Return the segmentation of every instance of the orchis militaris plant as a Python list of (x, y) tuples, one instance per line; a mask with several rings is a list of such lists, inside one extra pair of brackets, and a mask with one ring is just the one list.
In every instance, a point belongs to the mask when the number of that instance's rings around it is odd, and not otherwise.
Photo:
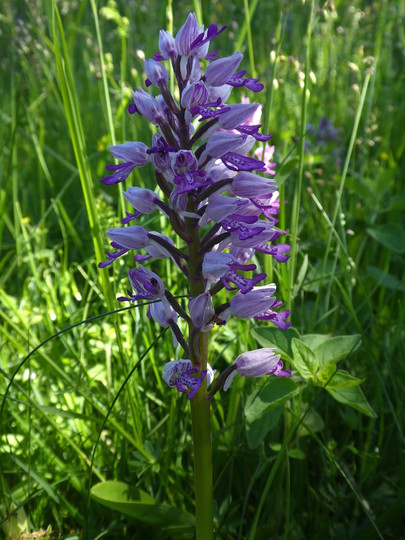
[[(217, 51), (209, 52), (210, 41), (226, 29), (212, 24), (206, 30), (198, 24), (194, 13), (190, 13), (174, 39), (167, 31), (160, 30), (159, 52), (145, 62), (146, 86), (154, 85), (160, 94), (156, 97), (141, 88), (134, 92), (129, 112), (143, 117), (156, 126), (150, 147), (142, 142), (130, 142), (110, 147), (111, 154), (122, 163), (106, 167), (112, 174), (101, 179), (104, 184), (111, 185), (124, 181), (135, 167), (154, 166), (158, 192), (131, 186), (123, 195), (135, 211), (128, 212), (121, 228), (112, 228), (107, 233), (113, 249), (99, 266), (104, 268), (132, 250), (136, 251), (134, 259), (138, 266), (128, 271), (131, 288), (119, 301), (150, 301), (148, 313), (159, 325), (171, 330), (175, 347), (181, 346), (186, 359), (168, 362), (163, 368), (163, 379), (170, 386), (187, 395), (191, 403), (195, 466), (197, 539), (213, 538), (212, 472), (209, 410), (211, 397), (220, 390), (228, 390), (235, 376), (253, 377), (291, 375), (273, 349), (261, 349), (243, 353), (214, 380), (215, 373), (208, 362), (208, 339), (210, 330), (216, 325), (225, 325), (232, 315), (239, 318), (265, 320), (283, 329), (289, 328), (289, 311), (277, 311), (281, 304), (275, 297), (276, 284), (258, 285), (267, 277), (263, 272), (248, 278), (245, 273), (255, 271), (257, 266), (252, 262), (256, 252), (267, 254), (282, 262), (288, 260), (289, 245), (273, 243), (285, 232), (277, 229), (278, 195), (271, 158), (274, 148), (263, 144), (272, 136), (259, 133), (261, 105), (247, 101), (236, 104), (227, 104), (232, 89), (242, 87), (257, 93), (264, 88), (258, 79), (245, 77), (245, 70), (238, 71), (243, 55), (239, 52), (221, 59), (216, 59)], [(161, 277), (142, 264), (169, 257), (188, 285), (188, 305), (183, 305), (167, 290)], [(159, 211), (171, 222), (172, 238), (137, 224), (128, 225), (143, 215)], [(169, 72), (166, 68), (167, 63), (171, 64), (177, 88), (173, 96), (169, 89)], [(260, 155), (267, 156), (266, 161), (257, 160), (251, 149), (256, 142), (261, 143)], [(226, 303), (215, 302), (215, 297), (223, 288), (230, 292)]]

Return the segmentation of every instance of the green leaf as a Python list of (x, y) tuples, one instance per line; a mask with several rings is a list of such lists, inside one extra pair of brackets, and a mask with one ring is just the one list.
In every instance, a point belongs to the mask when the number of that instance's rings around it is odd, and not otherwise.
[(316, 376), (313, 381), (317, 386), (325, 387), (330, 381), (332, 376), (336, 371), (336, 364), (332, 363), (328, 363), (319, 370)]
[(405, 283), (401, 282), (397, 277), (389, 273), (383, 271), (375, 266), (367, 265), (367, 270), (368, 274), (378, 282), (378, 284), (392, 290), (405, 291)]
[(299, 338), (299, 334), (296, 329), (291, 328), (284, 330), (273, 328), (257, 327), (252, 329), (252, 335), (262, 347), (275, 348), (285, 357), (292, 360), (293, 356), (291, 345), (292, 339), (296, 337)]
[(314, 433), (321, 431), (324, 427), (324, 421), (320, 415), (315, 409), (311, 408), (306, 414), (304, 420), (299, 426), (297, 432), (297, 437), (303, 437), (308, 435)]
[(267, 410), (259, 417), (250, 421), (246, 420), (246, 436), (248, 445), (250, 449), (254, 449), (258, 447), (261, 442), (265, 439), (270, 430), (276, 426), (284, 409), (282, 405), (280, 405), (272, 409)]
[(125, 483), (117, 481), (107, 481), (95, 485), (91, 490), (91, 497), (100, 504), (143, 522), (153, 525), (160, 529), (177, 538), (191, 539), (194, 535), (194, 517), (176, 508), (166, 505), (156, 503), (152, 496), (136, 487), (130, 486)]
[(277, 179), (279, 187), (290, 175), (297, 166), (299, 161), (299, 157), (293, 157), (284, 163), (281, 167), (277, 173)]
[(332, 261), (327, 261), (325, 267), (321, 262), (310, 268), (306, 274), (302, 288), (305, 291), (318, 293), (320, 285), (325, 282), (328, 282), (334, 274), (334, 267)]
[(304, 343), (310, 348), (314, 351), (320, 344), (329, 339), (330, 339), (330, 336), (326, 334), (308, 334), (300, 336), (300, 340)]
[(298, 448), (293, 448), (288, 450), (288, 457), (291, 458), (295, 459), (304, 460), (306, 457), (305, 453), (300, 449)]
[(327, 388), (331, 388), (335, 389), (342, 388), (348, 388), (360, 385), (364, 380), (354, 377), (347, 372), (342, 370), (338, 370), (334, 375), (327, 386)]
[(353, 335), (351, 336), (339, 336), (330, 338), (319, 345), (314, 351), (319, 361), (320, 367), (321, 367), (329, 363), (336, 363), (346, 357), (352, 352), (357, 349), (361, 342), (361, 335)]
[(295, 382), (288, 378), (271, 377), (266, 384), (257, 394), (253, 400), (248, 400), (245, 410), (245, 414), (248, 444), (250, 448), (254, 448), (263, 441), (270, 429), (275, 426), (283, 410), (282, 404), (293, 396), (297, 394), (299, 390)]
[(298, 272), (297, 271), (297, 276), (294, 285), (293, 295), (295, 298), (298, 294), (300, 289), (303, 283), (308, 270), (308, 256), (309, 255), (305, 254), (303, 259), (302, 264)]
[(43, 414), (48, 415), (54, 415), (59, 417), (74, 418), (78, 418), (88, 420), (96, 420), (91, 418), (87, 415), (64, 410), (58, 407), (46, 406), (39, 406), (38, 408), (41, 410)]
[(399, 224), (395, 223), (385, 224), (366, 229), (367, 233), (378, 242), (380, 243), (389, 249), (398, 253), (405, 253), (405, 232), (403, 228)]
[(319, 365), (318, 359), (314, 353), (306, 344), (299, 340), (295, 338), (292, 339), (293, 362), (295, 367), (303, 378), (308, 379), (314, 377), (318, 369)]
[(374, 410), (368, 402), (359, 386), (355, 386), (343, 388), (332, 388), (328, 385), (326, 389), (333, 398), (339, 402), (349, 406), (355, 409), (372, 418), (376, 418), (377, 416)]

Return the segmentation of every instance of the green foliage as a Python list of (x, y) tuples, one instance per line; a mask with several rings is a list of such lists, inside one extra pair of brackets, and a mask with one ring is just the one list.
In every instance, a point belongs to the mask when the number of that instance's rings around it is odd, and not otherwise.
[[(216, 539), (392, 539), (402, 537), (404, 458), (404, 240), (403, 224), (405, 140), (403, 2), (353, 0), (315, 4), (264, 0), (243, 3), (193, 2), (204, 23), (229, 24), (215, 45), (224, 56), (240, 49), (245, 55), (242, 70), (253, 66), (267, 93), (249, 98), (264, 102), (264, 130), (273, 134), (281, 199), (279, 227), (287, 232), (286, 243), (298, 239), (291, 262), (284, 265), (257, 257), (256, 264), (274, 280), (292, 312), (293, 327), (284, 332), (272, 327), (233, 320), (212, 332), (210, 361), (220, 372), (245, 350), (274, 346), (293, 373), (292, 379), (235, 380), (230, 390), (212, 399)], [(159, 29), (182, 22), (192, 5), (172, 4), (176, 16), (171, 23), (171, 2), (41, 2), (37, 0), (4, 0), (0, 17), (0, 140), (0, 510), (0, 534), (18, 537), (22, 532), (69, 539), (181, 537), (181, 531), (158, 532), (141, 517), (110, 510), (114, 497), (138, 510), (137, 502), (123, 500), (122, 484), (151, 501), (157, 523), (167, 508), (176, 513), (175, 525), (191, 525), (193, 489), (189, 403), (161, 382), (161, 364), (176, 356), (168, 332), (152, 347), (161, 330), (146, 317), (146, 306), (117, 311), (116, 297), (127, 289), (127, 260), (103, 271), (96, 267), (108, 242), (102, 231), (117, 225), (126, 207), (116, 191), (98, 183), (110, 158), (106, 147), (116, 141), (151, 140), (148, 123), (126, 114), (131, 89), (144, 84), (143, 58), (154, 55)], [(134, 172), (127, 184), (155, 188), (151, 167)], [(185, 294), (175, 269), (164, 261), (168, 287), (175, 296)], [(332, 123), (339, 136), (321, 141), (315, 134), (322, 116)], [(158, 216), (144, 216), (140, 224), (163, 230)], [(90, 497), (102, 489), (109, 508)]]
[(271, 378), (259, 392), (254, 392), (254, 396), (249, 396), (246, 403), (244, 412), (245, 416), (247, 441), (250, 448), (255, 448), (264, 441), (268, 433), (276, 424), (283, 410), (282, 405), (288, 400), (298, 393), (298, 388), (296, 384), (293, 380), (286, 378)]
[(154, 499), (147, 493), (131, 485), (115, 481), (107, 481), (95, 485), (91, 490), (91, 495), (94, 500), (106, 507), (124, 514), (137, 520), (148, 524), (157, 530), (154, 534), (166, 534), (171, 537), (188, 539), (193, 538), (194, 532), (194, 517), (167, 505), (157, 504)]

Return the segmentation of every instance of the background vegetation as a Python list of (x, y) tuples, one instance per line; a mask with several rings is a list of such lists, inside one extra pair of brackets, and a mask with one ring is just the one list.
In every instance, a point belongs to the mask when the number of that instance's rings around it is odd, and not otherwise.
[[(359, 335), (338, 366), (363, 381), (363, 408), (338, 404), (324, 388), (302, 383), (301, 391), (260, 423), (258, 435), (249, 424), (248, 402), (267, 381), (242, 380), (213, 401), (213, 426), (216, 538), (404, 539), (403, 518), (405, 509), (404, 466), (404, 303), (405, 203), (404, 2), (353, 0), (314, 2), (259, 0), (234, 2), (168, 3), (150, 0), (127, 2), (57, 1), (60, 25), (49, 0), (3, 0), (0, 10), (0, 130), (1, 150), (0, 189), (0, 401), (0, 521), (5, 539), (48, 528), (48, 536), (77, 539), (84, 529), (88, 538), (165, 538), (164, 534), (98, 504), (88, 496), (91, 485), (106, 479), (122, 480), (142, 488), (157, 500), (193, 513), (193, 484), (188, 400), (167, 389), (161, 378), (162, 364), (174, 357), (170, 335), (165, 333), (150, 350), (161, 330), (146, 318), (146, 307), (110, 313), (121, 307), (114, 297), (127, 289), (126, 262), (101, 272), (96, 266), (108, 244), (103, 231), (118, 224), (123, 208), (118, 189), (97, 183), (110, 159), (107, 144), (139, 139), (149, 144), (152, 132), (144, 120), (126, 115), (131, 89), (144, 84), (143, 61), (157, 50), (158, 30), (172, 25), (175, 33), (190, 10), (195, 10), (205, 24), (229, 25), (215, 43), (221, 55), (244, 51), (243, 68), (262, 78), (266, 90), (254, 98), (265, 102), (264, 122), (273, 136), (282, 196), (281, 226), (297, 234), (287, 239), (298, 248), (285, 268), (263, 262), (291, 309), (293, 326), (312, 346), (327, 336)], [(211, 361), (220, 370), (240, 353), (281, 337), (262, 326), (233, 321), (212, 334)], [(132, 185), (155, 187), (151, 167), (132, 174)], [(163, 263), (169, 289), (176, 295), (185, 294), (173, 268)], [(159, 217), (145, 216), (142, 225), (165, 228)]]

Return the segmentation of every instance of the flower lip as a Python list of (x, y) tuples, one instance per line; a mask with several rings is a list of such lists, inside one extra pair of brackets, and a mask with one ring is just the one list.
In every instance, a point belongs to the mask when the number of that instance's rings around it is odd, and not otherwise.
[(144, 143), (136, 141), (137, 142), (129, 142), (118, 145), (109, 146), (109, 149), (112, 155), (123, 162), (122, 164), (107, 165), (106, 170), (115, 171), (111, 176), (107, 176), (99, 180), (101, 182), (107, 185), (112, 185), (124, 181), (135, 167), (142, 167), (150, 161), (150, 157), (148, 153), (148, 148)]
[(152, 271), (148, 270), (141, 265), (136, 268), (128, 271), (131, 284), (136, 292), (145, 293), (149, 299), (161, 298), (164, 294), (165, 290), (164, 284), (160, 277)]
[(205, 377), (207, 378), (207, 387), (210, 385), (214, 377), (215, 372), (208, 363), (207, 366), (207, 370), (202, 370), (199, 377), (194, 376), (199, 370), (199, 366), (194, 366), (190, 360), (186, 359), (182, 359), (177, 361), (172, 361), (165, 364), (163, 376), (164, 381), (171, 387), (176, 387), (178, 391), (188, 394), (188, 399), (192, 399), (200, 388)]

